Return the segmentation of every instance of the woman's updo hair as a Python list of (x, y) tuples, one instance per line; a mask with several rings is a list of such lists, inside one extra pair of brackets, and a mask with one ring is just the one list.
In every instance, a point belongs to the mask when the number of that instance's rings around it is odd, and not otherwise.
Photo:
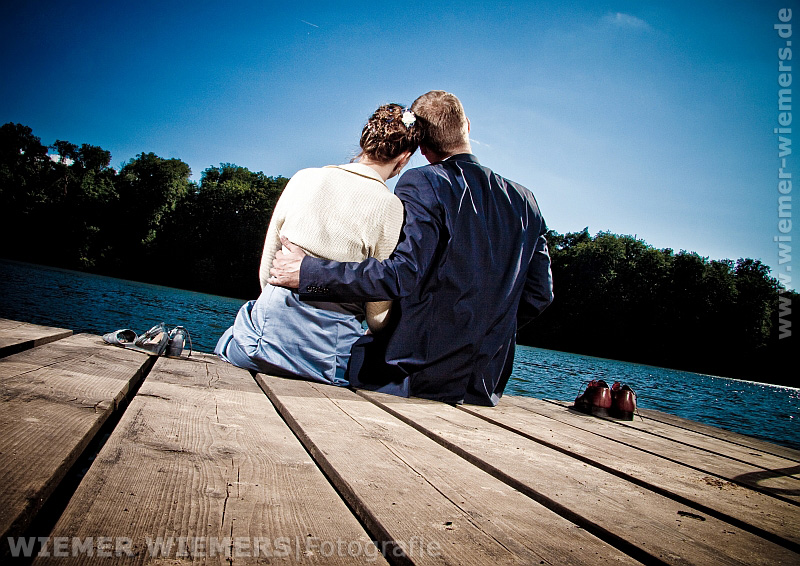
[(407, 125), (403, 121), (404, 107), (397, 104), (387, 104), (379, 107), (369, 119), (363, 129), (360, 140), (361, 153), (358, 157), (365, 157), (377, 163), (387, 163), (406, 151), (413, 154), (419, 146), (421, 135), (419, 123), (412, 123)]

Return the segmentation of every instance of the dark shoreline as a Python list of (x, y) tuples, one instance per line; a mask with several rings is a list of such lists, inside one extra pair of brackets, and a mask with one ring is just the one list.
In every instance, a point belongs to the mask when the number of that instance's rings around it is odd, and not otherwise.
[[(789, 368), (781, 368), (786, 378), (780, 379), (759, 378), (757, 367), (763, 369), (770, 367), (763, 360), (766, 353), (761, 355), (762, 360), (755, 359), (747, 361), (737, 360), (735, 365), (729, 362), (724, 364), (702, 363), (669, 363), (670, 359), (666, 357), (654, 358), (632, 355), (613, 355), (588, 348), (574, 348), (554, 347), (546, 341), (537, 341), (518, 340), (518, 345), (529, 346), (542, 349), (630, 363), (680, 371), (685, 371), (705, 375), (784, 387), (800, 388), (800, 379), (789, 377)], [(68, 273), (83, 274), (105, 277), (118, 280), (165, 287), (171, 289), (213, 296), (231, 300), (244, 302), (249, 298), (220, 296), (207, 290), (176, 287), (158, 276), (136, 278), (122, 277), (107, 270), (80, 270), (54, 265), (50, 265), (9, 258), (0, 258), (0, 261), (26, 266), (60, 270)], [(26, 320), (25, 322), (39, 323), (44, 322), (55, 323), (59, 322), (51, 320), (46, 321)], [(786, 347), (790, 346), (787, 339)]]

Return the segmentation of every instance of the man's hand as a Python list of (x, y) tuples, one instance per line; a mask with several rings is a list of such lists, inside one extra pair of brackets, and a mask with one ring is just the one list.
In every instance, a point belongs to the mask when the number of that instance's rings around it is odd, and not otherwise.
[(300, 267), (303, 259), (306, 255), (302, 249), (289, 241), (284, 235), (280, 237), (283, 248), (276, 253), (270, 272), (271, 277), (268, 279), (268, 283), (272, 285), (286, 287), (292, 289), (298, 289), (300, 281)]

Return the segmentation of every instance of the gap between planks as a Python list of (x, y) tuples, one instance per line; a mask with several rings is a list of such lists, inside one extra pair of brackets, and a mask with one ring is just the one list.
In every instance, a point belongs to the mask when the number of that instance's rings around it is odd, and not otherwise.
[[(507, 564), (530, 563), (562, 564), (635, 563), (634, 559), (443, 447), (384, 410), (348, 389), (258, 374), (257, 380), (278, 410), (368, 529), (381, 543), (402, 545), (415, 540), (424, 540), (441, 550), (441, 557), (418, 553), (405, 558), (415, 564)], [(664, 563), (657, 558), (630, 547), (630, 552), (649, 563)]]
[[(487, 422), (463, 407), (458, 408), (417, 399), (409, 400), (360, 390), (362, 395), (457, 454), (523, 492), (561, 512), (566, 509), (574, 520), (588, 528), (599, 525), (646, 548), (661, 547), (659, 558), (707, 562), (738, 563), (741, 556), (754, 563), (763, 562), (765, 556), (785, 556), (791, 561), (798, 560), (797, 544), (773, 535), (769, 541), (726, 524), (717, 518), (708, 518), (689, 512), (659, 494), (633, 488), (627, 483), (598, 469), (585, 470), (574, 460), (561, 454), (554, 454), (547, 448), (509, 429), (487, 426)], [(730, 536), (719, 538), (717, 532), (729, 532)], [(601, 488), (601, 493), (593, 494), (590, 487)], [(701, 522), (692, 525), (691, 517), (697, 517)], [(496, 408), (483, 408), (488, 413), (497, 412)], [(774, 544), (772, 540), (781, 540), (783, 548)], [(689, 518), (682, 525), (679, 519), (683, 516)], [(595, 505), (595, 497), (603, 504)], [(575, 484), (584, 486), (574, 490)], [(622, 498), (628, 502), (620, 506)]]
[(110, 417), (144, 377), (153, 361), (148, 355), (108, 347), (97, 337), (89, 335), (76, 335), (0, 359), (0, 395), (4, 408), (0, 416), (0, 473), (6, 482), (0, 499), (0, 528), (3, 554), (8, 552), (7, 538), (23, 534), (41, 508), (49, 499)]
[(637, 420), (631, 422), (592, 417), (573, 410), (563, 403), (547, 402), (531, 398), (511, 398), (506, 403), (584, 430), (606, 439), (642, 450), (724, 480), (732, 482), (796, 505), (800, 504), (800, 464), (765, 451), (748, 448), (690, 430), (663, 423)]
[[(81, 540), (100, 535), (130, 541), (131, 556), (40, 557), (33, 564), (131, 564), (184, 562), (239, 563), (386, 564), (375, 545), (279, 415), (248, 372), (209, 356), (201, 355), (186, 361), (160, 358), (94, 462), (51, 534), (56, 537), (76, 537)], [(344, 554), (322, 550), (345, 540)], [(247, 541), (247, 547), (240, 550), (236, 539)]]
[(71, 336), (73, 332), (67, 329), (43, 326), (0, 318), (0, 357), (4, 357)]

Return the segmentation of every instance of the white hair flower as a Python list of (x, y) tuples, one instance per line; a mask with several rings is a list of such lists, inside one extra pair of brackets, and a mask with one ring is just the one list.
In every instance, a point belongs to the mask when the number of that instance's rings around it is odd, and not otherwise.
[(403, 112), (401, 120), (406, 127), (408, 129), (414, 125), (416, 120), (416, 116), (409, 110), (407, 109)]

